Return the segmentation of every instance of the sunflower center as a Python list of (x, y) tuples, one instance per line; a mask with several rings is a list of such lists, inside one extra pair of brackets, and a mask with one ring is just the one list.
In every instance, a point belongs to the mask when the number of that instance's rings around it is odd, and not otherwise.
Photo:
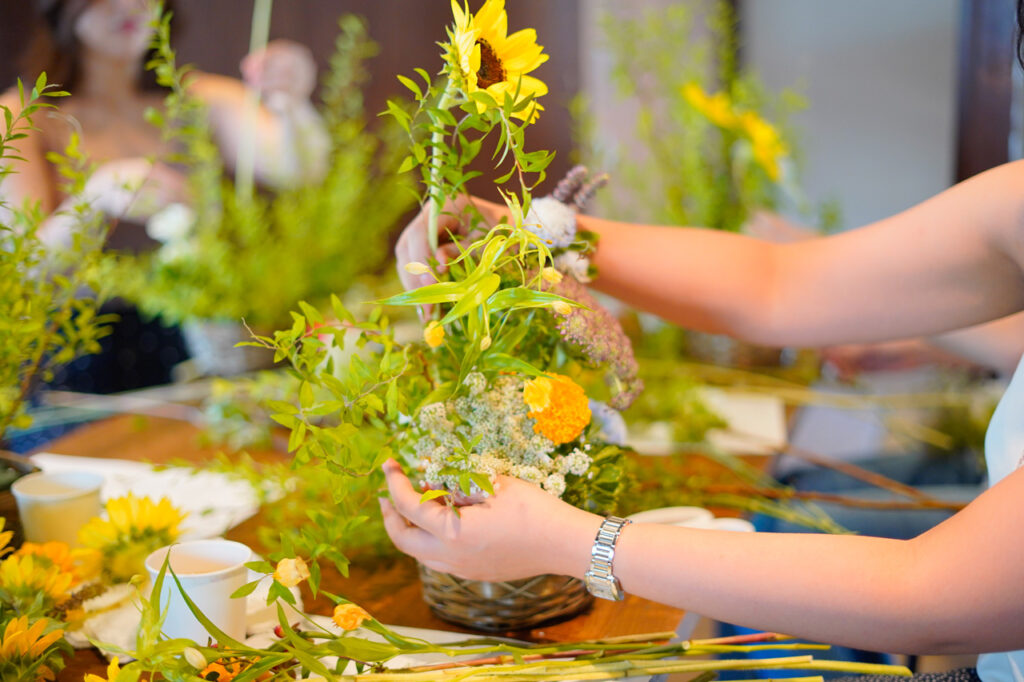
[(486, 40), (481, 39), (476, 42), (480, 47), (480, 66), (477, 72), (478, 86), (484, 89), (494, 84), (505, 80), (506, 75), (501, 61), (494, 50)]

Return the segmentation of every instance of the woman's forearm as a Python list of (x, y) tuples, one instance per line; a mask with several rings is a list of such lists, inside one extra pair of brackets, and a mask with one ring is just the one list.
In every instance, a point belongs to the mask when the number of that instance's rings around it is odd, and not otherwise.
[(747, 340), (770, 344), (787, 342), (772, 336), (766, 313), (770, 313), (776, 245), (737, 234), (694, 228), (674, 228), (620, 223), (587, 216), (579, 216), (579, 228), (599, 233), (600, 239), (594, 262), (599, 274), (593, 285), (599, 290), (683, 326), (718, 333), (726, 333)]
[[(1014, 538), (1024, 525), (1024, 514), (1017, 500), (1024, 491), (1024, 469), (981, 496), (960, 514), (914, 540), (904, 541), (851, 535), (735, 533), (634, 523), (622, 530), (612, 568), (627, 592), (728, 622), (846, 646), (900, 653), (974, 653), (1024, 647), (1024, 601), (1019, 590), (1004, 589), (1024, 579), (1024, 550)], [(575, 509), (557, 523), (565, 535), (564, 548), (553, 561), (550, 569), (583, 578), (599, 518), (582, 519)]]

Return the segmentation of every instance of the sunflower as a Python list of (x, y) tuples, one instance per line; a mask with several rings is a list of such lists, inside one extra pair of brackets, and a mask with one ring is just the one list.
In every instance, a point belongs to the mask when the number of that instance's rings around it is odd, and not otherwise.
[(74, 578), (73, 574), (64, 572), (46, 558), (41, 559), (30, 555), (13, 555), (0, 562), (0, 589), (13, 599), (31, 602), (39, 593), (54, 603), (62, 601), (68, 594)]
[(71, 549), (67, 543), (52, 541), (41, 544), (26, 542), (16, 551), (15, 555), (20, 556), (33, 555), (42, 566), (48, 565), (56, 566), (61, 572), (72, 576), (71, 588), (75, 587), (84, 581), (89, 580), (98, 575), (101, 556), (97, 551), (92, 549)]
[(106, 507), (108, 519), (94, 518), (79, 531), (79, 541), (84, 547), (100, 551), (104, 560), (104, 571), (115, 580), (127, 580), (137, 573), (143, 572), (143, 563), (146, 556), (154, 550), (173, 543), (180, 534), (179, 525), (186, 516), (163, 497), (157, 503), (146, 497), (138, 497), (130, 494), (124, 497), (108, 500)]
[[(544, 82), (528, 74), (546, 61), (548, 57), (537, 43), (536, 30), (524, 29), (508, 36), (507, 17), (503, 0), (487, 0), (474, 16), (469, 13), (468, 7), (460, 8), (456, 0), (451, 0), (455, 26), (449, 32), (450, 43), (446, 46), (450, 63), (456, 72), (464, 93), (468, 96), (477, 91), (487, 92), (500, 107), (507, 97), (514, 97), (517, 105), (529, 97), (536, 98), (547, 94), (548, 88)], [(535, 121), (543, 107), (534, 100), (529, 106), (514, 112), (513, 116), (528, 122)], [(477, 102), (478, 112), (486, 108), (484, 104)]]
[(41, 618), (30, 625), (27, 615), (9, 620), (0, 640), (0, 679), (35, 680), (52, 680), (55, 676), (54, 670), (46, 663), (54, 652), (51, 648), (61, 639), (64, 633), (62, 629), (56, 629), (46, 632), (51, 621)]

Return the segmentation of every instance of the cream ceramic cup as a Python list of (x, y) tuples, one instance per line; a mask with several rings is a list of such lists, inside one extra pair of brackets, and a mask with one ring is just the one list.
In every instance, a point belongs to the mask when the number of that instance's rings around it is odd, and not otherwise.
[(12, 484), (11, 489), (16, 501), (26, 541), (37, 543), (60, 541), (73, 546), (77, 545), (79, 531), (88, 521), (101, 514), (100, 490), (104, 481), (103, 476), (89, 472), (68, 471), (56, 473), (33, 473), (18, 479)]
[[(252, 551), (245, 544), (221, 539), (187, 541), (159, 549), (147, 557), (145, 564), (152, 584), (156, 579), (169, 553), (169, 567), (177, 576), (182, 588), (202, 613), (228, 636), (240, 641), (244, 640), (246, 633), (246, 601), (245, 597), (232, 599), (230, 595), (247, 582), (248, 570), (243, 564), (252, 560)], [(185, 638), (205, 645), (211, 636), (191, 612), (169, 570), (165, 575), (160, 597), (161, 613), (167, 614), (162, 630), (168, 638)]]

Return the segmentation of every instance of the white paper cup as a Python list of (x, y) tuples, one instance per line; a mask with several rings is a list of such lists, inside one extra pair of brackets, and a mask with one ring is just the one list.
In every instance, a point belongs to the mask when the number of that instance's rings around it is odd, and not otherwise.
[(69, 471), (57, 473), (33, 473), (18, 479), (12, 484), (11, 489), (16, 501), (26, 541), (37, 543), (59, 541), (74, 546), (78, 544), (78, 532), (88, 521), (101, 514), (100, 490), (104, 481), (103, 475), (82, 471)]
[[(169, 568), (174, 571), (181, 583), (181, 587), (202, 613), (228, 636), (240, 641), (246, 637), (246, 598), (232, 599), (230, 595), (247, 582), (248, 572), (244, 564), (252, 559), (252, 552), (245, 544), (221, 539), (210, 539), (185, 542), (158, 549), (148, 556), (145, 563), (151, 582), (155, 581), (169, 553)], [(169, 570), (164, 579), (159, 602), (162, 614), (166, 614), (162, 631), (169, 638), (185, 638), (205, 645), (211, 636), (191, 612)]]
[(676, 506), (653, 509), (634, 514), (629, 517), (634, 523), (649, 523), (698, 528), (709, 528), (713, 517), (713, 513), (703, 507), (689, 506)]

